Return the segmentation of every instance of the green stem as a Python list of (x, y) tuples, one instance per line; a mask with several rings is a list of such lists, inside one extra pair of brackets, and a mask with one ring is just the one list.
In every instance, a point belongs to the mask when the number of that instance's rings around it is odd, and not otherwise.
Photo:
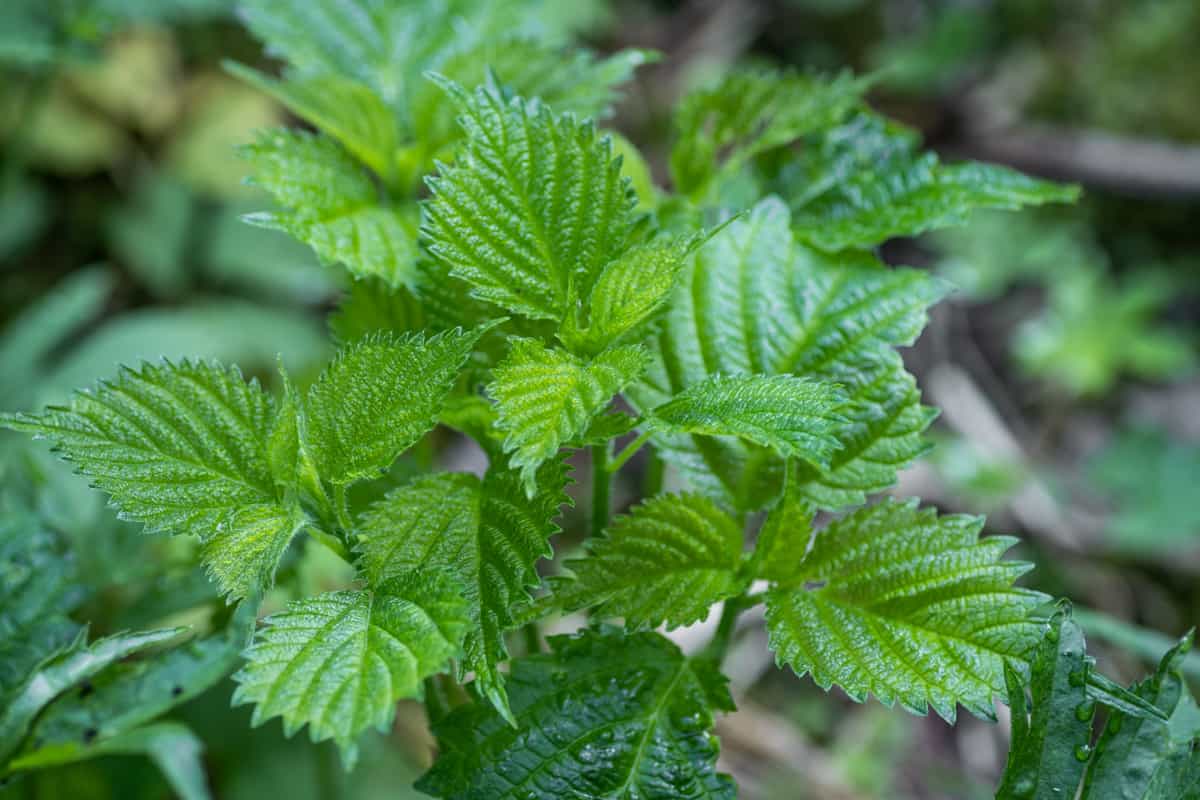
[(665, 471), (665, 464), (657, 452), (652, 449), (649, 453), (646, 462), (643, 478), (643, 496), (649, 498), (657, 495), (663, 490)]
[(338, 762), (338, 752), (331, 741), (319, 745), (316, 761), (317, 782), (320, 789), (320, 796), (329, 800), (339, 800), (343, 795), (342, 772), (341, 766)]
[(608, 465), (610, 455), (608, 443), (595, 445), (591, 448), (592, 460), (591, 536), (598, 536), (608, 525), (610, 507), (611, 475)]
[(309, 525), (307, 531), (310, 537), (322, 544), (332, 551), (341, 558), (349, 563), (351, 561), (348, 550), (342, 540), (314, 525)]
[(333, 488), (334, 494), (334, 507), (339, 526), (345, 531), (350, 531), (353, 526), (350, 517), (345, 485), (339, 484), (335, 484)]
[[(1167, 651), (1176, 644), (1176, 640), (1163, 634), (1124, 622), (1104, 613), (1090, 610), (1075, 606), (1073, 610), (1073, 618), (1087, 634), (1128, 650), (1152, 665), (1156, 665)], [(1192, 651), (1184, 657), (1181, 666), (1182, 673), (1195, 680), (1200, 680), (1200, 654)]]
[(425, 678), (424, 685), (425, 703), (426, 713), (430, 724), (435, 724), (445, 717), (452, 709), (452, 705), (446, 693), (445, 688), (437, 675)]
[(522, 627), (522, 633), (526, 655), (535, 654), (541, 652), (541, 644), (540, 631), (536, 621), (531, 621)]
[(703, 656), (712, 660), (719, 666), (723, 661), (731, 644), (736, 627), (737, 616), (747, 607), (745, 596), (728, 599), (724, 604), (716, 632), (703, 652)]
[(765, 601), (766, 594), (767, 594), (766, 590), (748, 594), (742, 599), (742, 608), (750, 608)]
[(649, 439), (651, 434), (651, 430), (646, 430), (631, 442), (608, 464), (607, 469), (609, 473), (616, 473), (632, 456), (636, 454)]

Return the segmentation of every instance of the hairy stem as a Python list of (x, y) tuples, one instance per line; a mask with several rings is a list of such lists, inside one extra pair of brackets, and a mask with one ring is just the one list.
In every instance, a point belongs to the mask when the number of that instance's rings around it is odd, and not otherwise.
[(351, 561), (347, 547), (340, 538), (327, 532), (316, 525), (308, 525), (307, 530), (309, 536), (329, 549), (341, 558), (349, 563)]
[(592, 482), (591, 521), (590, 534), (596, 537), (608, 526), (610, 506), (611, 481), (612, 475), (608, 465), (610, 455), (608, 443), (595, 445), (591, 448), (592, 460)]
[(343, 531), (349, 531), (353, 526), (351, 520), (346, 493), (346, 486), (339, 484), (333, 486), (334, 494), (334, 507), (338, 523)]

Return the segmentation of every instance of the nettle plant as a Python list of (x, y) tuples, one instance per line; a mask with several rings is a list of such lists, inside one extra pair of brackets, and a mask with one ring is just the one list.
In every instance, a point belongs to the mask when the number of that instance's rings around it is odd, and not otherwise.
[[(255, 724), (280, 716), (285, 730), (336, 741), (349, 765), (363, 731), (388, 728), (401, 698), (424, 699), (440, 754), (418, 788), (441, 798), (724, 798), (736, 795), (732, 779), (717, 772), (713, 714), (735, 710), (720, 667), (741, 612), (761, 602), (778, 664), (849, 695), (955, 720), (957, 706), (988, 719), (1015, 675), (1020, 686), (1047, 625), (1043, 595), (1013, 584), (1029, 565), (1001, 559), (1014, 539), (981, 536), (982, 518), (941, 515), (912, 498), (867, 503), (927, 448), (921, 435), (933, 418), (896, 349), (915, 340), (947, 286), (923, 270), (885, 267), (872, 250), (884, 240), (959, 223), (976, 207), (1005, 208), (1073, 199), (1075, 191), (984, 164), (946, 164), (920, 149), (916, 136), (864, 106), (865, 80), (744, 71), (685, 97), (676, 111), (670, 189), (655, 188), (636, 149), (595, 123), (644, 53), (602, 59), (497, 28), (498, 17), (474, 4), (256, 3), (246, 10), (247, 23), (290, 65), (281, 82), (235, 66), (316, 128), (267, 131), (243, 153), (281, 208), (251, 220), (288, 231), (357, 278), (330, 322), (341, 351), (305, 390), (285, 374), (275, 395), (231, 365), (190, 361), (141, 365), (42, 413), (3, 416), (5, 426), (49, 439), (126, 517), (156, 531), (199, 538), (202, 563), (227, 601), (243, 605), (228, 635), (237, 639), (289, 547), (326, 547), (358, 569), (355, 587), (295, 600), (261, 622), (236, 676), (235, 703), (253, 703)], [(564, 453), (590, 450), (591, 528), (585, 551), (542, 580), (570, 477)], [(489, 459), (484, 475), (435, 471), (399, 479), (392, 465), (440, 423), (473, 439)], [(20, 719), (4, 718), (1, 760), (39, 751), (39, 714), (57, 693), (32, 695), (16, 680)], [(637, 452), (648, 456), (646, 493), (628, 512), (610, 518), (610, 482)], [(722, 606), (713, 641), (689, 656), (662, 632), (703, 620)], [(595, 623), (541, 645), (538, 625), (547, 616), (587, 609)], [(78, 637), (26, 665), (73, 683), (60, 661), (95, 651)], [(1088, 673), (1087, 695), (1145, 710), (1134, 696)], [(664, 464), (686, 489), (662, 491)], [(521, 632), (520, 658), (510, 658), (510, 639)]]

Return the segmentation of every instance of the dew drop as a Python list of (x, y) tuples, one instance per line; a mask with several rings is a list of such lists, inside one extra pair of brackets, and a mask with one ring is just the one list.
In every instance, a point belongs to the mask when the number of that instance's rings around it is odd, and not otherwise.
[(1068, 684), (1073, 687), (1081, 687), (1085, 685), (1086, 681), (1086, 669), (1079, 669), (1068, 674)]
[(1019, 779), (1013, 786), (1013, 794), (1017, 797), (1032, 797), (1036, 789), (1036, 781), (1031, 777), (1026, 776)]
[(1045, 638), (1049, 641), (1055, 643), (1059, 642), (1059, 631), (1057, 627), (1052, 627), (1046, 630)]
[(1095, 712), (1095, 701), (1088, 700), (1075, 707), (1075, 716), (1079, 721), (1084, 722), (1091, 720)]
[(1078, 761), (1083, 762), (1087, 761), (1090, 757), (1092, 753), (1092, 749), (1090, 745), (1084, 744), (1077, 747), (1074, 752), (1074, 756)]

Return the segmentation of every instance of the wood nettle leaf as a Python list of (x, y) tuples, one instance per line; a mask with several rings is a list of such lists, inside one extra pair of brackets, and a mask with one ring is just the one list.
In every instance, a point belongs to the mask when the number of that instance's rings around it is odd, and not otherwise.
[(238, 509), (276, 502), (275, 486), (265, 455), (265, 438), (273, 417), (273, 402), (255, 381), (246, 382), (238, 369), (213, 363), (184, 361), (177, 364), (165, 361), (159, 364), (143, 364), (139, 370), (123, 369), (113, 382), (101, 382), (93, 392), (77, 392), (66, 407), (51, 407), (41, 414), (0, 415), (0, 424), (51, 440), (60, 454), (110, 496), (122, 518), (144, 523), (150, 530), (194, 534), (208, 540)]
[(414, 203), (386, 205), (370, 175), (333, 139), (300, 131), (277, 129), (262, 132), (254, 144), (244, 146), (240, 152), (253, 165), (254, 183), (269, 192), (285, 210), (250, 214), (244, 219), (255, 224), (284, 231), (312, 247), (322, 262), (343, 264), (357, 277), (377, 277), (392, 285), (414, 285), (417, 280), (419, 210)]
[(658, 239), (632, 246), (604, 268), (592, 289), (588, 302), (588, 327), (582, 331), (573, 331), (574, 315), (567, 315), (563, 333), (568, 345), (593, 353), (619, 341), (638, 342), (645, 338), (647, 327), (665, 307), (688, 256), (705, 239), (695, 236)]
[[(791, 375), (840, 385), (848, 402), (839, 412), (849, 420), (835, 431), (842, 448), (832, 453), (826, 470), (812, 467), (799, 470), (796, 477), (813, 503), (830, 509), (862, 502), (867, 493), (883, 490), (895, 481), (896, 471), (926, 450), (921, 434), (934, 415), (919, 404), (919, 394), (894, 348), (912, 343), (926, 322), (926, 308), (944, 293), (944, 285), (922, 270), (888, 269), (866, 254), (823, 255), (795, 243), (786, 207), (776, 198), (769, 198), (718, 233), (697, 251), (681, 274), (659, 334), (652, 339), (654, 357), (644, 377), (625, 392), (643, 414), (716, 375)], [(769, 450), (749, 443), (659, 430), (651, 441), (690, 485), (731, 507), (753, 511), (771, 503), (781, 492), (784, 461)]]
[(337, 75), (328, 74), (277, 80), (251, 68), (227, 61), (225, 68), (239, 78), (273, 97), (295, 114), (335, 140), (351, 155), (386, 182), (393, 177), (395, 152), (399, 146), (399, 132), (395, 114), (374, 91), (365, 85)]
[(1088, 698), (1085, 676), (1091, 668), (1082, 631), (1066, 611), (1055, 614), (1032, 655), (1029, 681), (1032, 692), (1032, 709), (1026, 694), (1024, 677), (1011, 665), (1004, 665), (1007, 693), (1012, 712), (1012, 735), (1007, 764), (997, 794), (997, 800), (1033, 800), (1074, 797), (1087, 764), (1075, 755), (1089, 746), (1096, 703)]
[(964, 224), (973, 210), (982, 209), (1016, 210), (1024, 206), (1075, 201), (1080, 193), (1078, 187), (1034, 179), (1002, 166), (972, 162), (950, 165), (942, 164), (934, 153), (919, 151), (919, 137), (912, 131), (866, 111), (823, 135), (782, 171), (778, 185), (792, 209), (796, 235), (804, 242), (831, 253), (849, 248), (869, 248), (895, 236), (913, 236), (931, 230)]
[(435, 425), (440, 408), (484, 328), (467, 331), (453, 330), (430, 336), (381, 333), (366, 337), (343, 348), (306, 394), (304, 411), (308, 425), (308, 441), (319, 475), (338, 486), (379, 475), (404, 451)]
[(492, 469), (482, 481), (470, 474), (438, 473), (418, 479), (393, 491), (361, 515), (357, 522), (362, 568), (373, 584), (407, 571), (448, 570), (461, 581), (470, 624), (465, 635), (463, 669), (476, 672), (476, 688), (508, 718), (510, 714), (498, 665), (508, 658), (503, 635), (515, 625), (515, 607), (529, 600), (529, 588), (537, 584), (536, 562), (552, 554), (548, 539), (560, 530), (554, 522), (561, 506), (570, 502), (565, 492), (567, 477), (564, 465), (551, 460), (537, 474), (538, 493), (531, 498), (524, 491), (517, 471)]
[(453, 165), (441, 167), (439, 176), (427, 180), (434, 197), (426, 203), (423, 229), (433, 254), (450, 265), (452, 274), (471, 283), (473, 295), (530, 318), (561, 321), (579, 298), (586, 298), (604, 267), (622, 252), (628, 238), (634, 198), (627, 179), (621, 176), (620, 161), (613, 157), (611, 140), (599, 136), (592, 122), (579, 122), (571, 114), (557, 115), (537, 100), (503, 99), (494, 88), (481, 87), (472, 94), (444, 79), (441, 86), (455, 100), (467, 138)]
[(11, 756), (17, 752), (31, 725), (44, 708), (61, 694), (124, 658), (178, 638), (184, 629), (174, 628), (140, 632), (118, 634), (86, 644), (82, 635), (66, 648), (39, 663), (11, 693), (4, 708), (0, 712), (0, 764), (6, 764)]
[(561, 446), (585, 433), (593, 419), (607, 408), (613, 398), (645, 369), (648, 353), (639, 346), (619, 347), (607, 350), (586, 361), (563, 350), (549, 347), (535, 339), (513, 338), (507, 358), (493, 369), (493, 379), (486, 389), (496, 403), (498, 414), (496, 425), (505, 435), (503, 449), (511, 454), (510, 464), (520, 470), (526, 490), (531, 496), (537, 489), (535, 478), (539, 466), (555, 456)]
[(671, 641), (654, 632), (627, 634), (617, 629), (605, 628), (549, 638), (552, 652), (514, 660), (509, 682), (515, 728), (491, 707), (473, 703), (458, 708), (434, 727), (442, 754), (417, 785), (422, 791), (449, 800), (548, 800), (572, 796), (621, 800), (732, 800), (736, 794), (732, 779), (714, 769), (718, 745), (710, 732), (714, 712), (734, 709), (725, 680), (710, 661), (686, 658)]
[(206, 570), (230, 602), (245, 597), (273, 585), (276, 567), (293, 538), (310, 520), (297, 505), (259, 504), (240, 509), (218, 524), (218, 530), (202, 544), (202, 557)]
[(87, 758), (89, 750), (128, 733), (204, 692), (225, 678), (234, 670), (253, 632), (258, 606), (257, 600), (242, 603), (225, 629), (207, 637), (159, 652), (139, 660), (113, 664), (89, 679), (87, 692), (63, 693), (47, 707), (34, 724), (25, 746), (13, 761), (13, 769), (29, 769)]
[(271, 616), (246, 653), (247, 665), (234, 676), (238, 683), (233, 702), (255, 704), (252, 724), (257, 725), (280, 715), (287, 736), (306, 724), (314, 742), (334, 738), (348, 763), (354, 763), (357, 736), (371, 726), (384, 731), (393, 719), (398, 699), (422, 696), (422, 679), (446, 669), (459, 652), (468, 624), (467, 602), (457, 578), (431, 570), (422, 573), (406, 572), (365, 590), (332, 592), (291, 602), (285, 610)]
[(1135, 716), (1114, 708), (1098, 741), (1084, 782), (1081, 800), (1106, 800), (1110, 798), (1137, 798), (1141, 800), (1160, 798), (1194, 798), (1200, 789), (1200, 717), (1200, 711), (1181, 672), (1181, 662), (1192, 646), (1194, 634), (1190, 632), (1163, 656), (1155, 673), (1131, 688), (1138, 696), (1154, 705), (1168, 718), (1165, 724), (1157, 719)]
[[(1067, 605), (1057, 610), (1032, 658), (1032, 711), (1028, 710), (1028, 701), (1022, 676), (1010, 666), (1005, 670), (1013, 713), (1013, 735), (1005, 771), (997, 795), (998, 800), (1048, 800), (1070, 796), (1088, 800), (1191, 798), (1200, 786), (1200, 757), (1195, 748), (1200, 739), (1200, 713), (1179, 668), (1193, 640), (1190, 632), (1164, 655), (1154, 675), (1133, 686), (1132, 694), (1094, 672), (1094, 659), (1087, 655), (1083, 634)], [(1097, 701), (1110, 706), (1108, 718), (1092, 752), (1093, 724)]]
[(916, 501), (887, 501), (843, 516), (818, 533), (793, 577), (770, 588), (766, 600), (769, 640), (780, 664), (788, 664), (800, 675), (810, 674), (823, 689), (838, 684), (852, 699), (863, 701), (872, 693), (886, 706), (898, 702), (907, 710), (924, 714), (931, 706), (944, 720), (954, 721), (958, 703), (977, 716), (993, 718), (993, 697), (1005, 695), (1004, 666), (1007, 660), (1026, 661), (1041, 630), (1028, 615), (1047, 598), (1037, 592), (1013, 586), (1014, 580), (1030, 568), (1029, 564), (999, 559), (1016, 541), (1009, 537), (978, 538), (984, 520), (960, 515), (938, 516), (934, 509), (919, 509)]
[(13, 695), (39, 665), (52, 656), (65, 650), (74, 643), (83, 627), (68, 617), (84, 599), (85, 593), (77, 578), (75, 561), (59, 552), (53, 537), (36, 514), (15, 509), (0, 515), (0, 707), (7, 707)]
[(676, 139), (670, 158), (671, 173), (677, 190), (682, 194), (701, 195), (720, 174), (733, 172), (755, 156), (789, 143), (808, 134), (832, 128), (860, 105), (871, 80), (843, 74), (830, 79), (774, 70), (733, 72), (716, 85), (694, 91), (683, 98), (674, 116)]
[[(601, 59), (584, 50), (562, 47), (534, 38), (521, 36), (483, 37), (473, 45), (456, 50), (433, 67), (439, 75), (461, 86), (476, 87), (494, 78), (508, 95), (538, 99), (560, 113), (567, 112), (594, 119), (607, 117), (618, 96), (617, 86), (628, 81), (637, 67), (653, 60), (653, 53), (641, 50), (623, 50)], [(415, 141), (422, 150), (435, 155), (445, 150), (462, 135), (457, 123), (455, 105), (435, 82), (423, 81), (414, 88), (411, 110)]]
[(689, 386), (665, 403), (653, 409), (649, 416), (651, 426), (681, 433), (739, 437), (771, 449), (784, 458), (798, 458), (820, 467), (829, 467), (831, 456), (841, 447), (837, 434), (838, 428), (848, 421), (839, 412), (846, 402), (836, 385), (816, 382), (790, 375), (757, 375), (715, 375)]
[(552, 603), (567, 611), (590, 607), (597, 617), (623, 617), (627, 628), (656, 627), (664, 623), (670, 628), (684, 626), (705, 618), (715, 603), (737, 594), (747, 587), (749, 578), (741, 573), (743, 536), (741, 525), (706, 497), (694, 494), (660, 495), (634, 507), (630, 513), (617, 517), (602, 537), (588, 540), (587, 557), (567, 560), (563, 565), (574, 575), (552, 579)]

